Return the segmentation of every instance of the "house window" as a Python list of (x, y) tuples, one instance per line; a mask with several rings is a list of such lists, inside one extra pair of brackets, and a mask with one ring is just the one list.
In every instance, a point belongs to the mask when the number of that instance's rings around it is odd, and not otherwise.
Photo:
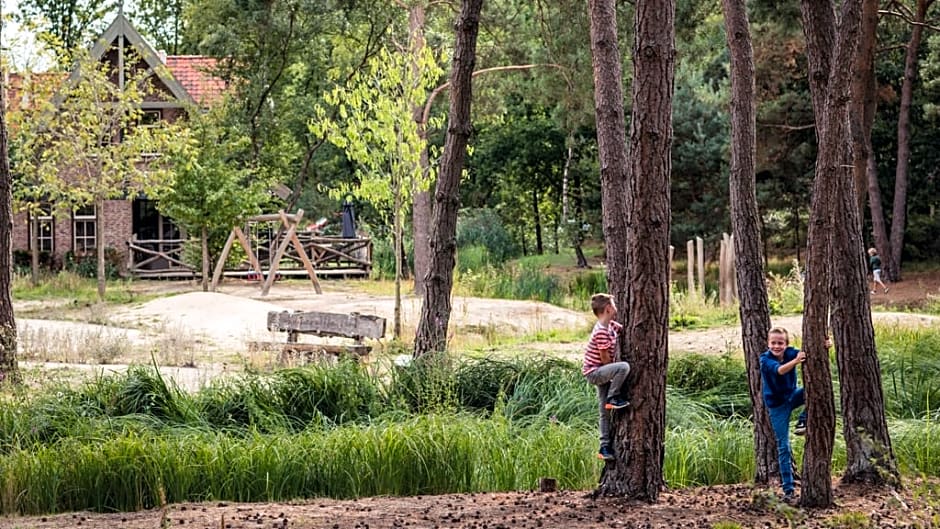
[(146, 127), (151, 127), (155, 125), (162, 120), (162, 114), (161, 110), (143, 110), (139, 122), (139, 126)]
[(74, 251), (78, 254), (89, 252), (95, 249), (97, 240), (96, 234), (97, 220), (95, 206), (86, 206), (77, 210), (73, 217)]
[[(38, 231), (36, 238), (39, 251), (52, 253), (54, 249), (54, 224), (53, 217), (40, 212), (35, 218)], [(28, 222), (28, 249), (32, 249), (34, 237), (33, 232), (34, 226), (34, 222)]]

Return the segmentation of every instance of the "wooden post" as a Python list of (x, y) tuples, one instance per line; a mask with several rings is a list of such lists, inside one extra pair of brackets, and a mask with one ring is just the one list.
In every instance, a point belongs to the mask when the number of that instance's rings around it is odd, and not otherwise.
[(669, 247), (669, 275), (670, 287), (671, 289), (673, 264), (675, 251), (675, 247), (671, 245)]
[(295, 234), (298, 223), (303, 215), (303, 210), (298, 210), (296, 217), (296, 221), (289, 226), (286, 234), (279, 245), (275, 255), (271, 257), (268, 274), (263, 284), (261, 295), (266, 296), (277, 275), (280, 259), (282, 258), (287, 247), (292, 241), (292, 239)]
[(703, 299), (705, 299), (705, 283), (704, 250), (704, 240), (700, 237), (696, 237), (696, 241), (698, 276), (699, 285), (698, 286), (699, 292)]
[(694, 248), (694, 240), (687, 240), (687, 292), (689, 296), (694, 296), (696, 291), (695, 287), (694, 272), (695, 267)]
[(540, 492), (545, 493), (557, 492), (557, 481), (555, 478), (545, 477), (541, 477), (539, 480), (539, 488)]
[(731, 298), (732, 302), (739, 299), (738, 292), (738, 286), (736, 274), (736, 257), (734, 245), (734, 235), (732, 234), (728, 237), (729, 253), (730, 281), (731, 287)]
[(718, 301), (722, 307), (727, 306), (731, 301), (731, 278), (730, 276), (732, 269), (730, 265), (730, 249), (728, 246), (728, 233), (721, 233), (721, 246), (720, 255), (718, 259)]
[(233, 229), (228, 237), (215, 267), (210, 287), (210, 291), (215, 292), (218, 284), (221, 279), (225, 264), (226, 261), (236, 236), (235, 230)]
[[(296, 229), (288, 237), (293, 244), (313, 284), (317, 294), (322, 294), (322, 290), (313, 265), (306, 253), (306, 251), (296, 234)], [(303, 210), (299, 210), (298, 214), (295, 218), (293, 226), (296, 227), (302, 218)], [(289, 225), (288, 218), (283, 212), (280, 212), (281, 219), (285, 226)]]

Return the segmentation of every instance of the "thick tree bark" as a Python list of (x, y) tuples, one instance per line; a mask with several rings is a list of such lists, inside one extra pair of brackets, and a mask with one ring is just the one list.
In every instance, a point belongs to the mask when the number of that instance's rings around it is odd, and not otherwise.
[[(885, 256), (891, 256), (891, 251), (890, 240), (887, 225), (885, 221), (882, 196), (880, 186), (878, 179), (877, 167), (874, 156), (870, 156), (868, 160), (867, 180), (870, 211), (872, 222), (873, 234), (876, 247), (880, 255)], [(882, 263), (886, 271), (890, 265), (887, 259)], [(869, 142), (869, 149), (871, 153), (871, 146)]]
[[(621, 61), (616, 24), (616, 2), (612, 0), (589, 0), (591, 46), (594, 78), (594, 94), (597, 136), (600, 167), (603, 233), (606, 247), (607, 275), (608, 289), (620, 310), (620, 322), (626, 325), (630, 317), (627, 302), (627, 272), (629, 264), (627, 254), (627, 229), (626, 225), (629, 198), (627, 184), (629, 178), (628, 169)], [(620, 340), (621, 354), (625, 351), (625, 340)]]
[(629, 188), (627, 228), (628, 276), (626, 311), (631, 312), (625, 326), (626, 359), (632, 364), (632, 383), (629, 390), (630, 410), (615, 419), (613, 441), (618, 464), (606, 471), (601, 486), (603, 492), (654, 502), (664, 486), (663, 471), (665, 425), (665, 395), (668, 348), (670, 194), (672, 130), (672, 106), (675, 60), (675, 4), (673, 0), (639, 0), (636, 5), (634, 24), (632, 110), (630, 125)]
[(770, 315), (761, 243), (760, 220), (756, 195), (755, 167), (756, 151), (756, 98), (754, 57), (745, 0), (723, 0), (722, 4), (731, 63), (731, 128), (732, 132), (730, 177), (729, 181), (736, 275), (740, 300), (739, 309), (750, 398), (754, 412), (755, 483), (767, 483), (773, 475), (778, 475), (776, 444), (768, 413), (763, 401), (759, 357), (766, 348), (768, 332), (770, 328)]
[(927, 8), (933, 0), (918, 0), (915, 21), (907, 48), (903, 81), (902, 85), (897, 130), (897, 149), (894, 200), (893, 205), (890, 238), (891, 253), (888, 257), (887, 276), (892, 281), (901, 281), (901, 264), (906, 223), (906, 213), (909, 172), (910, 146), (910, 111), (913, 98), (913, 90), (918, 68), (918, 55)]
[(804, 506), (830, 506), (833, 501), (831, 481), (831, 463), (835, 431), (835, 408), (829, 360), (825, 345), (829, 304), (829, 272), (831, 220), (831, 181), (838, 173), (832, 172), (832, 165), (844, 160), (838, 156), (845, 151), (838, 146), (826, 143), (829, 122), (845, 121), (845, 96), (841, 102), (843, 113), (827, 107), (835, 30), (835, 17), (831, 3), (812, 0), (802, 0), (801, 5), (809, 73), (809, 82), (815, 117), (818, 147), (816, 171), (813, 187), (810, 219), (807, 234), (806, 279), (804, 286), (804, 313), (802, 329), (802, 347), (808, 354), (802, 371), (806, 394), (808, 428), (804, 454), (801, 501)]
[[(414, 287), (414, 292), (420, 296), (424, 294), (424, 279), (427, 272), (430, 252), (429, 238), (432, 209), (430, 192), (417, 188), (413, 194), (412, 215), (412, 225), (414, 249), (413, 267)], [(409, 28), (412, 52), (414, 57), (418, 57), (426, 45), (424, 32), (425, 24), (425, 7), (423, 2), (415, 2), (409, 9)], [(413, 109), (413, 118), (416, 122), (419, 139), (424, 143), (419, 161), (423, 178), (427, 178), (429, 174), (429, 162), (427, 144), (427, 124), (423, 116), (424, 102), (414, 102)]]
[(876, 108), (874, 64), (875, 49), (877, 41), (878, 7), (878, 0), (863, 0), (860, 32), (856, 62), (851, 89), (852, 107), (850, 114), (850, 123), (853, 146), (853, 175), (857, 199), (857, 208), (860, 225), (864, 225), (864, 214), (868, 188), (868, 178), (869, 160), (873, 155), (871, 147), (871, 134)]
[(477, 37), (483, 0), (463, 0), (456, 28), (456, 44), (450, 83), (451, 88), (450, 95), (448, 125), (443, 155), (435, 193), (435, 201), (430, 238), (431, 257), (425, 279), (425, 292), (419, 324), (416, 333), (414, 357), (445, 349), (447, 332), (451, 310), (451, 295), (456, 252), (456, 224), (459, 205), (459, 183), (466, 153), (466, 148), (471, 129), (470, 113), (472, 90), (472, 73), (474, 68)]
[[(12, 274), (12, 230), (13, 226), (12, 209), (12, 181), (8, 153), (8, 140), (6, 122), (6, 87), (3, 74), (0, 70), (0, 382), (7, 381), (18, 382), (20, 379), (17, 361), (17, 331), (11, 298)], [(2, 36), (3, 22), (0, 20), (0, 36)]]

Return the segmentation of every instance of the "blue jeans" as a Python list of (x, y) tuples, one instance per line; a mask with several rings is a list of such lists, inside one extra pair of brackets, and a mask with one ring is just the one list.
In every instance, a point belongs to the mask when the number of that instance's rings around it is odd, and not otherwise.
[[(794, 483), (792, 469), (792, 457), (789, 436), (789, 425), (792, 411), (804, 404), (805, 400), (803, 388), (798, 388), (792, 395), (788, 401), (781, 405), (773, 408), (768, 408), (771, 424), (774, 431), (777, 443), (778, 463), (784, 493), (788, 494), (794, 491)], [(806, 414), (805, 408), (800, 415), (800, 420), (805, 420)]]
[(600, 367), (585, 375), (588, 382), (597, 386), (597, 394), (599, 402), (599, 422), (600, 444), (610, 446), (610, 413), (605, 407), (608, 398), (619, 394), (620, 389), (625, 381), (630, 371), (630, 365), (626, 362), (614, 362)]

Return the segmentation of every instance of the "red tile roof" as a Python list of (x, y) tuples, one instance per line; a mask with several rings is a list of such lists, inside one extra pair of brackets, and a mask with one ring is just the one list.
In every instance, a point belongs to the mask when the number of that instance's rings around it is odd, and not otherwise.
[(190, 55), (167, 56), (165, 63), (176, 79), (198, 104), (206, 106), (218, 101), (226, 87), (226, 82), (212, 73), (217, 63), (216, 59), (210, 57)]

